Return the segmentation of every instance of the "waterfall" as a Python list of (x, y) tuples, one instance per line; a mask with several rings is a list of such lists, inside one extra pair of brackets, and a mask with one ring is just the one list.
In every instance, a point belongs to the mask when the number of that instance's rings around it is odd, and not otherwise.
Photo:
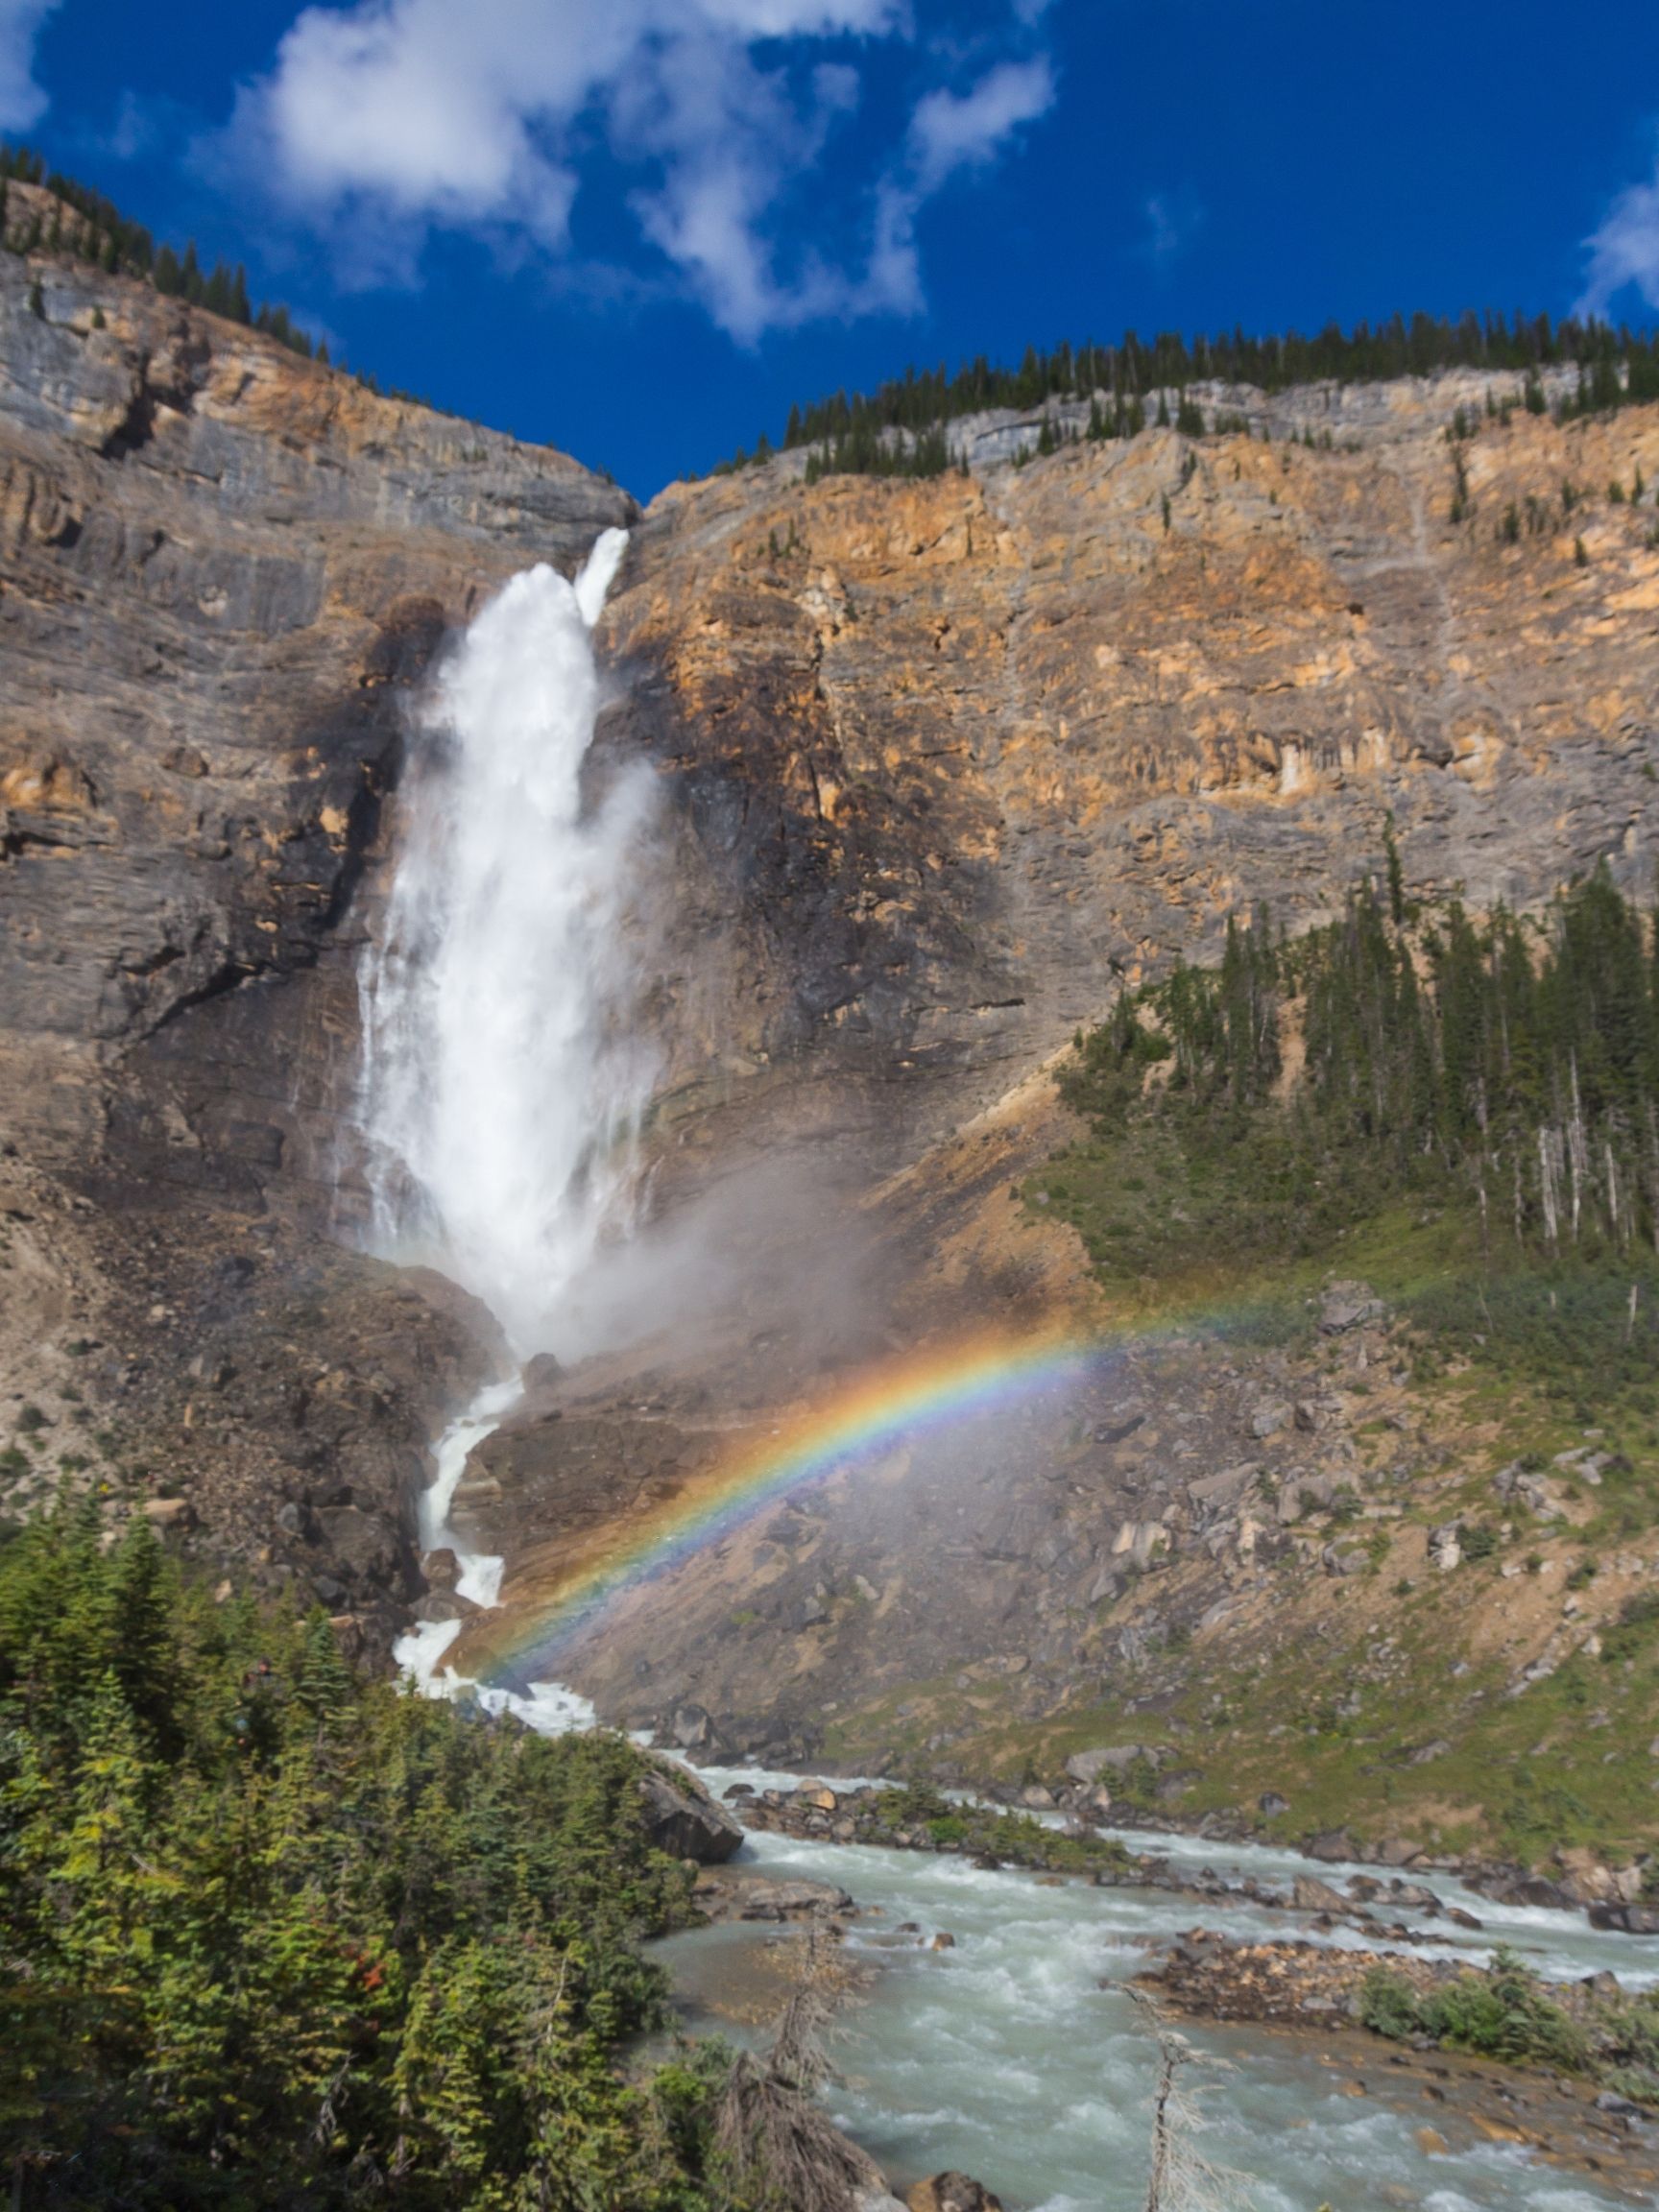
[(573, 1323), (572, 1295), (629, 1192), (629, 1148), (653, 1073), (626, 1020), (629, 970), (624, 944), (631, 854), (642, 831), (648, 780), (624, 774), (596, 804), (584, 793), (584, 772), (602, 697), (590, 635), (627, 543), (626, 532), (608, 529), (573, 584), (543, 564), (515, 577), (483, 610), (442, 667), (421, 724), (404, 810), (403, 840), (380, 939), (359, 972), (364, 1054), (361, 1101), (376, 1247), (401, 1258), (427, 1258), (489, 1305), (519, 1355), (562, 1349)]
[[(478, 615), (441, 669), (416, 731), (417, 750), (404, 795), (401, 848), (380, 934), (358, 973), (364, 1053), (358, 1117), (367, 1148), (374, 1244), (391, 1258), (427, 1260), (479, 1297), (501, 1323), (517, 1357), (584, 1348), (579, 1292), (605, 1233), (626, 1218), (632, 1144), (654, 1071), (628, 1018), (633, 970), (627, 948), (630, 887), (650, 797), (645, 772), (624, 773), (595, 801), (584, 779), (602, 695), (590, 637), (628, 541), (623, 530), (603, 532), (573, 584), (544, 564), (515, 576)], [(468, 1460), (519, 1396), (517, 1380), (491, 1383), (435, 1443), (435, 1476), (419, 1513), (421, 1548), (457, 1553), (457, 1597), (486, 1608), (498, 1604), (504, 1561), (470, 1550), (449, 1515)], [(443, 1660), (461, 1624), (453, 1619), (421, 1622), (396, 1648), (400, 1664), (434, 1695), (457, 1687)], [(590, 1719), (586, 1702), (546, 1684), (528, 1699), (485, 1692), (547, 1729)]]

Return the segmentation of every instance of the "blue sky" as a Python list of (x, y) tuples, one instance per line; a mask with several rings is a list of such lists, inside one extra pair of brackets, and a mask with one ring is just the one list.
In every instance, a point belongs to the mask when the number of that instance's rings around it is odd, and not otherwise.
[(1301, 326), (1425, 308), (1569, 309), (1581, 301), (1646, 322), (1659, 306), (1659, 6), (1609, 0), (1584, 20), (1529, 0), (1408, 0), (1344, 10), (1327, 0), (1121, 5), (1118, 0), (342, 0), (309, 8), (279, 0), (0, 0), (0, 124), (166, 235), (247, 262), (254, 294), (284, 299), (355, 365), (480, 421), (562, 445), (642, 494), (781, 426), (790, 402), (926, 363), (1136, 330)]

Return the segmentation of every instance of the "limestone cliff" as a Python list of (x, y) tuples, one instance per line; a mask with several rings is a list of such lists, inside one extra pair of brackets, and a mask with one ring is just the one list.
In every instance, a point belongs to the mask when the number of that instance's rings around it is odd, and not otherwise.
[[(798, 459), (666, 491), (645, 511), (565, 457), (390, 401), (235, 326), (65, 263), (0, 255), (0, 1087), (8, 1243), (0, 1294), (18, 1496), (38, 1495), (65, 1456), (194, 1533), (201, 1550), (302, 1577), (383, 1640), (421, 1589), (407, 1503), (442, 1407), (499, 1356), (481, 1315), (349, 1251), (350, 1158), (337, 1143), (355, 1076), (354, 957), (394, 840), (404, 714), (443, 637), (513, 569), (543, 558), (569, 568), (607, 523), (637, 525), (599, 638), (614, 683), (601, 748), (652, 762), (661, 783), (664, 880), (649, 1009), (666, 1070), (651, 1140), (659, 1206), (686, 1214), (756, 1172), (771, 1196), (720, 1225), (741, 1261), (698, 1340), (608, 1362), (532, 1402), (484, 1455), (472, 1495), (481, 1528), (517, 1552), (526, 1602), (540, 1556), (701, 1465), (731, 1424), (760, 1424), (844, 1361), (994, 1315), (1030, 1324), (1095, 1310), (1075, 1238), (1011, 1205), (1008, 1190), (1064, 1136), (1042, 1067), (1126, 977), (1212, 951), (1228, 912), (1264, 898), (1292, 925), (1331, 909), (1393, 816), (1415, 882), (1527, 903), (1604, 855), (1627, 878), (1650, 869), (1659, 563), (1650, 510), (1606, 491), (1659, 478), (1659, 412), (1638, 409), (1565, 426), (1519, 411), (1460, 446), (1473, 514), (1454, 524), (1453, 410), (1484, 402), (1479, 377), (1290, 394), (1253, 409), (1273, 439), (1159, 432), (924, 483), (801, 479)], [(867, 1684), (959, 1666), (996, 1668), (1035, 1714), (1112, 1672), (1112, 1639), (1078, 1630), (1144, 1480), (1116, 1405), (1099, 1407), (1089, 1445), (1011, 1450), (946, 1537), (925, 1484), (870, 1527), (808, 1520), (690, 1571), (589, 1662), (591, 1686), (636, 1716), (696, 1697), (763, 1740)], [(1197, 1382), (1190, 1458), (1242, 1458), (1252, 1392), (1296, 1382), (1252, 1372)], [(1007, 1626), (1046, 1596), (1051, 1623), (1036, 1640)], [(749, 1606), (736, 1566), (771, 1591)]]

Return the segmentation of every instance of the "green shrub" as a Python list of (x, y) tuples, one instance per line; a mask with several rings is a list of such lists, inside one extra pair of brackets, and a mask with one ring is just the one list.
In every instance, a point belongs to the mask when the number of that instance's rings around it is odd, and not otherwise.
[(1635, 1595), (1623, 1602), (1617, 1623), (1602, 1631), (1602, 1660), (1608, 1664), (1635, 1657), (1651, 1643), (1659, 1632), (1659, 1591), (1647, 1590)]
[(1424, 2030), (1415, 1991), (1403, 1976), (1380, 1964), (1369, 1971), (1362, 1984), (1359, 1999), (1361, 2024), (1375, 2032), (1395, 2040), (1406, 2040)]
[(1487, 1971), (1467, 1973), (1420, 1995), (1403, 1976), (1382, 1965), (1370, 1970), (1360, 1989), (1360, 2016), (1364, 2025), (1396, 2040), (1426, 2034), (1434, 2041), (1508, 2062), (1551, 2065), (1579, 2073), (1591, 2062), (1590, 2041), (1583, 2029), (1542, 1992), (1536, 1978), (1512, 1950), (1500, 1945)]
[(240, 1597), (219, 1606), (166, 1555), (141, 1519), (106, 1553), (94, 1505), (61, 1505), (0, 1549), (0, 2158), (22, 2196), (67, 2206), (341, 2207), (394, 2198), (416, 2212), (504, 2212), (535, 2204), (615, 2206), (617, 2212), (693, 2212), (706, 2204), (687, 2140), (689, 2094), (678, 2076), (660, 2098), (613, 2070), (620, 2045), (665, 2020), (665, 1978), (637, 1943), (687, 1917), (686, 1872), (649, 1846), (640, 1815), (641, 1756), (615, 1735), (548, 1740), (352, 1673), (325, 1617)]

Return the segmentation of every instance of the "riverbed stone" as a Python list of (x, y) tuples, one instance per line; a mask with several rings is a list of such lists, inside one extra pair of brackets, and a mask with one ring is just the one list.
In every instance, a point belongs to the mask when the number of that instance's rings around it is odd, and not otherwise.
[(907, 2195), (905, 2202), (909, 2212), (1003, 2212), (1001, 2200), (977, 2181), (961, 2173), (952, 2171), (939, 2174), (915, 2185)]

